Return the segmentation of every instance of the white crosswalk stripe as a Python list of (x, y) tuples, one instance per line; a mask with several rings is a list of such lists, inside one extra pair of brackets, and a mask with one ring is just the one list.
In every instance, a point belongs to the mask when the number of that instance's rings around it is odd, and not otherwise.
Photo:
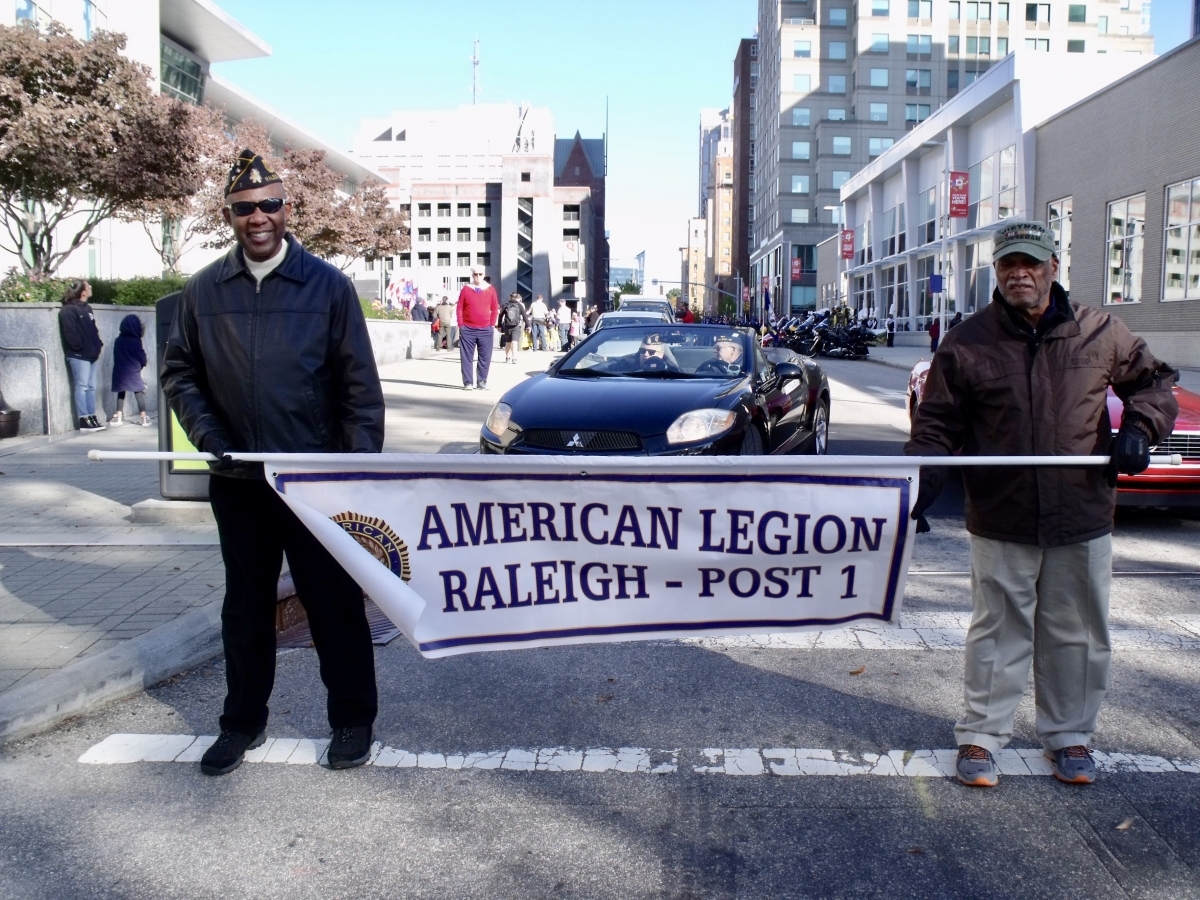
[[(415, 752), (374, 744), (370, 763), (373, 767), (458, 770), (475, 769), (562, 773), (572, 772), (670, 775), (682, 770), (707, 775), (748, 776), (835, 776), (954, 777), (956, 749), (902, 750), (856, 754), (838, 750), (802, 748), (708, 748), (697, 750), (637, 748), (520, 748), (462, 753)], [(210, 736), (131, 734), (114, 734), (89, 749), (78, 760), (82, 764), (110, 765), (146, 762), (196, 762), (214, 739)], [(1098, 770), (1111, 773), (1200, 774), (1200, 759), (1167, 758), (1154, 755), (1093, 751)], [(246, 755), (246, 763), (315, 764), (322, 760), (329, 741), (274, 737)], [(1013, 776), (1050, 776), (1050, 766), (1040, 750), (1008, 748), (995, 756), (1001, 774)]]

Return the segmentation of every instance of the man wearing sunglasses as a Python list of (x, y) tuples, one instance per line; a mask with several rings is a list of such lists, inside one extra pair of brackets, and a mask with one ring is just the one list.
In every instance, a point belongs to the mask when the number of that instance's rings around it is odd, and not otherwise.
[(229, 172), (222, 214), (232, 230), (237, 246), (186, 281), (162, 363), (161, 381), (169, 403), (193, 444), (219, 459), (211, 464), (210, 499), (218, 527), (226, 576), (222, 626), (228, 688), (217, 741), (204, 754), (200, 768), (208, 775), (224, 775), (241, 764), (245, 752), (263, 744), (275, 668), (275, 609), (284, 552), (310, 624), (328, 697), (327, 714), (333, 733), (327, 756), (332, 769), (361, 765), (368, 759), (377, 704), (373, 654), (362, 591), (283, 503), (265, 480), (262, 465), (234, 461), (230, 452), (381, 452), (384, 429), (383, 396), (362, 310), (351, 281), (337, 269), (307, 252), (286, 230), (290, 208), (282, 179), (252, 150), (243, 150)]

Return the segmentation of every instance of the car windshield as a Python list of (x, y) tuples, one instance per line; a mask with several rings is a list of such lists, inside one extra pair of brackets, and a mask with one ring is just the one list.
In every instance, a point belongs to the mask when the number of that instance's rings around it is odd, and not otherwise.
[(632, 315), (606, 314), (601, 317), (598, 323), (598, 328), (606, 328), (614, 326), (639, 325), (651, 324), (663, 321), (663, 316), (649, 313), (641, 313)]
[(593, 334), (565, 357), (556, 374), (562, 376), (616, 376), (670, 378), (740, 378), (749, 371), (752, 351), (749, 337), (742, 331), (711, 326), (661, 325), (611, 328)]
[(620, 305), (623, 311), (629, 311), (664, 312), (669, 308), (669, 304), (655, 301), (629, 301)]

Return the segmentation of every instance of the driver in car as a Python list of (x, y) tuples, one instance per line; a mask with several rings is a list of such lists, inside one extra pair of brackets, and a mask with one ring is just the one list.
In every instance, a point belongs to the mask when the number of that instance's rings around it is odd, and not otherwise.
[(723, 335), (716, 338), (713, 348), (714, 357), (701, 363), (695, 370), (696, 375), (732, 375), (741, 374), (743, 367), (743, 349), (742, 342), (734, 335)]
[(615, 365), (610, 367), (609, 371), (625, 373), (642, 372), (678, 372), (679, 368), (667, 354), (667, 349), (659, 334), (651, 334), (644, 336), (636, 353), (614, 360)]

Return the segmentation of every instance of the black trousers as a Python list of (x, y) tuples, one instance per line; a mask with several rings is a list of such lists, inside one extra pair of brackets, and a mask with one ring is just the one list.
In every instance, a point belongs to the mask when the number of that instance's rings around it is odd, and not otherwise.
[(361, 589), (264, 481), (214, 476), (210, 476), (210, 500), (217, 523), (226, 575), (226, 590), (222, 614), (222, 633), (226, 663), (227, 693), (220, 728), (254, 735), (266, 725), (276, 663), (275, 616), (278, 580), (285, 550), (299, 599), (306, 610), (320, 665), (320, 675), (328, 691), (327, 714), (331, 728), (372, 725), (378, 711), (372, 642)]

